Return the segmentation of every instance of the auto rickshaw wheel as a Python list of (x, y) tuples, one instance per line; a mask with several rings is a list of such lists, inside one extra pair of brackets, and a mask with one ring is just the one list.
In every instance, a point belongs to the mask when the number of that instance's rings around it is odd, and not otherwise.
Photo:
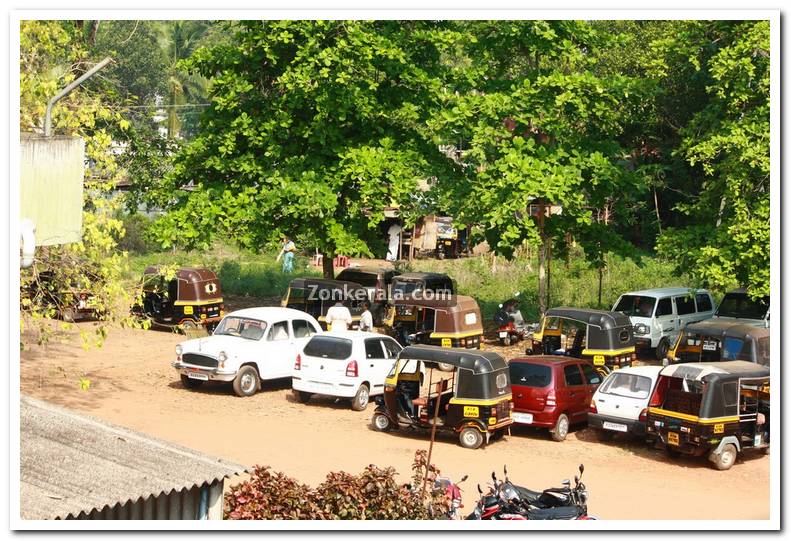
[(737, 453), (736, 446), (730, 443), (725, 445), (724, 445), (721, 451), (718, 455), (713, 452), (709, 455), (709, 460), (714, 463), (715, 468), (721, 471), (724, 471), (730, 469), (736, 461)]
[(656, 356), (657, 360), (662, 360), (666, 358), (669, 352), (670, 344), (667, 338), (663, 337), (657, 345), (656, 350)]
[(254, 395), (260, 387), (260, 380), (257, 369), (254, 366), (246, 365), (242, 366), (233, 382), (233, 388), (235, 393), (241, 397), (248, 397)]
[(197, 329), (198, 325), (194, 320), (190, 319), (186, 319), (181, 321), (179, 325), (180, 330), (185, 333), (193, 330)]
[(374, 413), (371, 421), (373, 428), (378, 431), (385, 432), (389, 431), (391, 428), (391, 421), (387, 415), (382, 412), (378, 411)]
[(370, 396), (369, 395), (369, 388), (367, 384), (362, 384), (355, 395), (352, 400), (351, 406), (354, 411), (361, 411), (365, 409), (368, 404)]
[(193, 379), (185, 375), (181, 375), (180, 377), (182, 385), (187, 389), (193, 390), (201, 387), (204, 382), (205, 381)]
[(484, 438), (480, 431), (476, 428), (472, 427), (466, 427), (460, 431), (459, 439), (462, 446), (469, 449), (477, 449), (483, 444)]

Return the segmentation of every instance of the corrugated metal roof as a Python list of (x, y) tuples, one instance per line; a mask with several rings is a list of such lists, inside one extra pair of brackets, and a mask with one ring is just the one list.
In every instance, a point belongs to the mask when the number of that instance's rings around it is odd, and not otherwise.
[(247, 471), (245, 467), (96, 419), (73, 412), (27, 396), (21, 396), (20, 433), (21, 450), (20, 499), (21, 519), (55, 519), (103, 508), (165, 493), (215, 481)]

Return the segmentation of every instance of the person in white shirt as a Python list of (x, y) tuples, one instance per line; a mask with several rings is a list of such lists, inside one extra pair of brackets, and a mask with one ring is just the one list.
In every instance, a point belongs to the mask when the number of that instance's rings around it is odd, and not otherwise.
[(346, 331), (352, 323), (352, 317), (349, 310), (341, 301), (337, 301), (332, 307), (330, 307), (325, 318), (329, 331)]
[(359, 328), (360, 331), (366, 331), (370, 332), (374, 330), (373, 325), (373, 317), (370, 311), (370, 303), (364, 300), (363, 305), (364, 310), (360, 317)]

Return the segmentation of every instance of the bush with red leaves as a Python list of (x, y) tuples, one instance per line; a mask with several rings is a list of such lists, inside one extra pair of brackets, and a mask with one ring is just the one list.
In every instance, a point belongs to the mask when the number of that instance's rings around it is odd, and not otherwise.
[[(434, 490), (433, 481), (439, 472), (435, 466), (427, 464), (425, 451), (418, 451), (415, 457), (411, 484), (398, 484), (395, 479), (396, 470), (391, 467), (383, 469), (371, 464), (357, 477), (342, 471), (328, 474), (324, 482), (315, 489), (300, 483), (280, 472), (273, 473), (269, 467), (256, 466), (249, 480), (233, 487), (225, 499), (225, 518), (235, 520), (301, 519), (331, 520), (336, 519), (373, 520), (400, 519), (430, 519), (448, 511), (449, 501), (443, 490)], [(429, 481), (425, 495), (421, 494), (423, 478), (428, 468)]]

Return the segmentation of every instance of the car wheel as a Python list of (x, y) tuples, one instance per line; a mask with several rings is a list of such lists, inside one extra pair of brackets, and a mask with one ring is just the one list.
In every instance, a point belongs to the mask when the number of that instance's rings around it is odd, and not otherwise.
[(356, 411), (361, 411), (365, 409), (369, 402), (369, 388), (367, 384), (362, 384), (359, 388), (357, 392), (352, 400), (352, 409)]
[(389, 431), (391, 428), (391, 422), (388, 416), (380, 411), (374, 413), (371, 421), (373, 428), (378, 431), (385, 432)]
[(233, 388), (238, 397), (248, 397), (254, 395), (260, 387), (260, 381), (258, 373), (255, 367), (248, 365), (241, 368), (233, 382)]
[(561, 414), (558, 418), (554, 427), (551, 431), (551, 436), (554, 441), (560, 442), (565, 440), (568, 433), (569, 427), (569, 420), (566, 414)]
[(302, 391), (295, 391), (296, 399), (297, 397), (298, 402), (302, 403), (306, 403), (312, 398), (313, 394), (313, 393), (306, 392)]
[(469, 449), (478, 449), (483, 443), (484, 438), (480, 431), (476, 428), (471, 427), (467, 427), (460, 432), (459, 439), (462, 446)]
[(204, 381), (192, 379), (185, 375), (181, 375), (180, 377), (182, 385), (187, 389), (193, 390), (201, 387)]
[(664, 336), (657, 345), (656, 350), (656, 356), (657, 360), (662, 360), (666, 358), (669, 352), (670, 346), (668, 339)]
[(446, 363), (438, 363), (438, 367), (440, 371), (448, 372), (452, 372), (455, 368), (454, 365)]
[(719, 455), (711, 454), (709, 458), (713, 462), (716, 469), (722, 471), (730, 469), (736, 461), (737, 453), (735, 445), (731, 444), (726, 444), (722, 449)]

